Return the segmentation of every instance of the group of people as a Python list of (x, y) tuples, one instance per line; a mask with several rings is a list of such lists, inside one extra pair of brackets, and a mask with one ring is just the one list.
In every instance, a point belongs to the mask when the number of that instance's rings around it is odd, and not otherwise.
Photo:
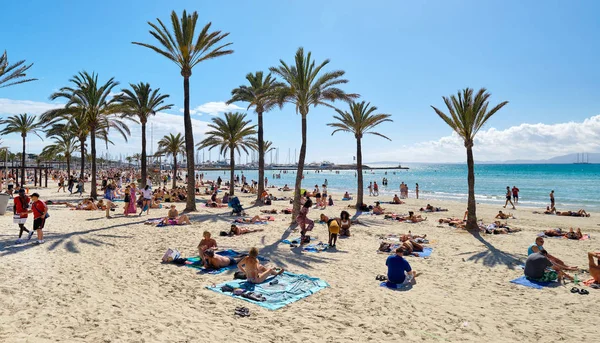
[[(18, 196), (14, 197), (14, 204), (13, 208), (14, 220), (19, 226), (19, 232), (18, 239), (16, 243), (19, 244), (23, 242), (22, 235), (26, 232), (28, 233), (27, 240), (28, 242), (36, 231), (37, 234), (37, 243), (40, 244), (44, 243), (43, 229), (47, 218), (49, 217), (47, 205), (41, 200), (38, 193), (31, 194), (31, 197), (27, 196), (25, 189), (18, 189)], [(25, 227), (29, 214), (33, 214), (33, 227), (31, 231)]]

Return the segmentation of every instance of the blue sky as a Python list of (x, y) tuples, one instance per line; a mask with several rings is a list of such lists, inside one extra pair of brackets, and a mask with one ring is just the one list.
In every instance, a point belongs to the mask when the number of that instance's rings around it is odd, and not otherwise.
[[(365, 138), (363, 145), (365, 161), (383, 160), (432, 162), (465, 160), (464, 148), (429, 106), (443, 107), (441, 96), (451, 94), (464, 87), (486, 87), (492, 94), (491, 103), (507, 100), (511, 102), (488, 122), (477, 143), (475, 158), (482, 160), (549, 157), (565, 153), (599, 151), (600, 107), (599, 21), (600, 3), (593, 1), (555, 1), (533, 2), (511, 1), (194, 1), (105, 1), (12, 1), (3, 5), (4, 18), (0, 25), (0, 50), (7, 50), (10, 62), (24, 59), (35, 64), (27, 74), (40, 80), (0, 90), (0, 116), (44, 108), (50, 94), (67, 83), (69, 78), (80, 70), (95, 71), (105, 80), (114, 76), (124, 88), (128, 83), (147, 82), (169, 94), (176, 109), (155, 121), (155, 142), (167, 131), (182, 130), (183, 119), (178, 123), (183, 100), (182, 77), (173, 63), (145, 48), (133, 45), (132, 41), (155, 43), (149, 33), (148, 21), (168, 20), (171, 11), (198, 11), (200, 24), (211, 21), (214, 29), (231, 33), (227, 40), (233, 43), (234, 54), (200, 64), (194, 69), (191, 81), (191, 108), (229, 99), (231, 89), (245, 83), (244, 74), (277, 65), (280, 59), (290, 62), (299, 45), (310, 51), (317, 60), (331, 59), (330, 69), (344, 69), (350, 82), (343, 89), (360, 94), (382, 112), (393, 114), (394, 123), (382, 125), (378, 131), (392, 138), (392, 143), (375, 136)], [(352, 135), (341, 133), (331, 137), (331, 129), (324, 124), (332, 121), (333, 110), (315, 107), (309, 114), (308, 161), (350, 162), (356, 150)], [(280, 148), (280, 162), (287, 162), (287, 152), (300, 146), (300, 118), (291, 106), (265, 114), (265, 136)], [(139, 130), (135, 130), (129, 144), (116, 140), (117, 146), (109, 147), (110, 154), (139, 152)], [(194, 116), (199, 140), (211, 114), (197, 112)], [(33, 137), (29, 140), (30, 152), (37, 152), (47, 143)], [(4, 145), (18, 144), (19, 137), (5, 136)]]

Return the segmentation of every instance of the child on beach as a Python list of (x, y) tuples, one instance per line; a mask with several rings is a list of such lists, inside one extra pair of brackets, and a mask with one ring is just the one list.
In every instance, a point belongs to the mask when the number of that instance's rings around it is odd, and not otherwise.
[(329, 241), (328, 243), (330, 247), (336, 247), (337, 239), (338, 235), (340, 232), (340, 226), (337, 220), (335, 219), (329, 219), (327, 222), (329, 233)]
[(37, 232), (37, 243), (40, 244), (44, 243), (43, 234), (43, 230), (46, 218), (47, 218), (47, 213), (48, 209), (45, 203), (39, 199), (39, 194), (34, 192), (31, 196), (32, 201), (32, 208), (31, 212), (34, 214), (34, 219), (33, 230)]

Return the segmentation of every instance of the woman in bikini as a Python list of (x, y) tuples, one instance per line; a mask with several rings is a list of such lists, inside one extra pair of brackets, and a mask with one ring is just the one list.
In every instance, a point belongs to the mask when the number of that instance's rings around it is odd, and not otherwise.
[(258, 215), (257, 215), (253, 217), (249, 219), (250, 218), (238, 218), (233, 222), (240, 223), (256, 223), (269, 221), (274, 217), (269, 216), (265, 217), (261, 217)]
[(234, 224), (232, 224), (230, 229), (229, 236), (237, 236), (249, 233), (258, 232), (260, 232), (264, 230), (262, 229), (250, 229), (243, 227), (239, 227)]
[(350, 235), (350, 228), (352, 224), (349, 213), (346, 211), (341, 211), (340, 216), (340, 237), (349, 237)]
[(246, 274), (247, 281), (254, 284), (259, 284), (264, 282), (269, 276), (282, 274), (285, 270), (282, 268), (267, 268), (259, 263), (258, 256), (258, 249), (254, 247), (250, 249), (248, 256), (244, 257), (237, 265), (239, 270)]
[(173, 204), (168, 212), (168, 216), (164, 218), (163, 217), (162, 223), (165, 225), (176, 225), (191, 224), (191, 223), (188, 216), (184, 214), (183, 213), (180, 217), (175, 205)]

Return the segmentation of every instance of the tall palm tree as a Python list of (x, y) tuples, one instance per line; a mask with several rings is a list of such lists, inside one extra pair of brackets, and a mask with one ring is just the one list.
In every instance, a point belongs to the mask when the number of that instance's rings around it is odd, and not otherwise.
[[(127, 125), (116, 116), (120, 109), (116, 102), (116, 98), (111, 96), (112, 89), (119, 84), (111, 78), (103, 84), (99, 83), (97, 74), (83, 71), (74, 76), (70, 81), (74, 85), (71, 87), (64, 87), (50, 96), (52, 100), (63, 98), (67, 100), (67, 103), (63, 109), (54, 110), (51, 115), (64, 119), (68, 119), (68, 124), (76, 120), (75, 117), (81, 116), (80, 120), (82, 124), (87, 126), (89, 130), (90, 141), (91, 171), (91, 186), (90, 197), (97, 198), (97, 187), (96, 176), (97, 170), (96, 157), (96, 140), (98, 132), (108, 132), (112, 128), (121, 134), (126, 141), (130, 131)], [(126, 119), (133, 120), (131, 117)]]
[(61, 134), (50, 136), (54, 139), (54, 143), (43, 148), (41, 156), (42, 155), (49, 159), (62, 155), (65, 158), (67, 167), (67, 175), (71, 176), (71, 158), (73, 153), (79, 149), (79, 144), (77, 138), (72, 132), (67, 131), (63, 131)]
[(2, 88), (37, 80), (38, 79), (33, 78), (29, 79), (22, 79), (26, 76), (26, 72), (33, 64), (26, 65), (24, 60), (19, 61), (11, 65), (8, 61), (7, 53), (5, 50), (3, 54), (0, 58), (0, 88)]
[(176, 186), (177, 174), (177, 158), (178, 154), (185, 152), (185, 142), (183, 138), (180, 133), (174, 135), (170, 133), (168, 136), (166, 134), (158, 143), (158, 149), (157, 154), (164, 154), (168, 156), (169, 154), (173, 156), (173, 163), (174, 165), (172, 181), (172, 186), (173, 190)]
[(468, 178), (468, 214), (466, 228), (474, 232), (478, 230), (476, 212), (475, 191), (474, 162), (472, 149), (474, 144), (474, 140), (477, 133), (483, 126), (489, 118), (508, 103), (508, 100), (500, 103), (488, 111), (489, 99), (490, 95), (485, 88), (481, 88), (473, 98), (473, 89), (466, 88), (449, 97), (442, 97), (449, 112), (449, 116), (435, 107), (431, 106), (436, 113), (463, 139), (467, 154)]
[(278, 102), (282, 107), (285, 102), (294, 104), (297, 113), (300, 113), (302, 126), (301, 130), (302, 140), (296, 176), (293, 212), (293, 220), (297, 215), (300, 209), (300, 192), (306, 153), (307, 125), (307, 117), (311, 106), (323, 105), (329, 107), (334, 107), (329, 103), (337, 100), (348, 101), (359, 96), (356, 94), (348, 94), (335, 86), (349, 82), (341, 77), (346, 73), (342, 70), (321, 73), (323, 69), (329, 62), (329, 58), (318, 65), (311, 58), (311, 53), (305, 54), (301, 46), (297, 51), (295, 57), (295, 65), (288, 65), (281, 59), (279, 67), (270, 67), (270, 71), (284, 79), (285, 84), (278, 89)]
[(157, 112), (167, 110), (172, 108), (173, 104), (163, 104), (169, 95), (159, 93), (160, 88), (152, 90), (150, 84), (141, 82), (138, 84), (130, 84), (131, 89), (122, 89), (122, 95), (117, 98), (122, 107), (122, 111), (125, 116), (132, 116), (137, 118), (141, 125), (142, 140), (141, 159), (141, 188), (145, 187), (147, 178), (147, 165), (146, 136), (146, 125), (149, 117)]
[(264, 141), (264, 154), (266, 154), (270, 152), (270, 151), (275, 149), (275, 148), (272, 141)]
[(225, 113), (225, 119), (217, 117), (212, 119), (212, 123), (207, 125), (211, 130), (205, 133), (207, 137), (198, 144), (198, 149), (208, 148), (210, 149), (217, 147), (219, 148), (219, 153), (226, 157), (228, 151), (230, 154), (230, 194), (234, 195), (234, 185), (235, 153), (237, 151), (239, 155), (242, 149), (246, 154), (250, 150), (255, 150), (257, 146), (256, 138), (252, 136), (257, 133), (255, 129), (256, 125), (250, 126), (251, 120), (246, 121), (246, 114), (237, 113)]
[(198, 15), (195, 11), (190, 15), (184, 10), (180, 19), (174, 10), (171, 14), (172, 33), (157, 17), (158, 25), (148, 22), (152, 29), (149, 33), (160, 43), (158, 47), (144, 43), (134, 42), (132, 43), (149, 48), (172, 61), (179, 67), (184, 80), (184, 124), (188, 175), (186, 211), (196, 211), (194, 178), (195, 172), (193, 129), (191, 120), (189, 100), (189, 79), (192, 74), (193, 67), (203, 61), (233, 53), (233, 50), (224, 49), (233, 43), (217, 45), (230, 34), (219, 31), (209, 32), (211, 26), (210, 22), (203, 27), (196, 37), (196, 26)]
[(363, 183), (362, 160), (362, 148), (361, 141), (365, 133), (379, 136), (389, 140), (392, 140), (385, 135), (371, 131), (378, 125), (385, 122), (392, 122), (390, 114), (374, 113), (378, 108), (362, 101), (363, 102), (351, 102), (349, 112), (336, 109), (338, 115), (333, 117), (338, 122), (326, 124), (335, 128), (331, 135), (339, 131), (353, 133), (357, 142), (357, 178), (358, 183), (356, 208), (359, 209), (363, 203)]
[(265, 78), (262, 71), (259, 71), (254, 74), (249, 72), (246, 76), (250, 86), (242, 85), (232, 90), (232, 97), (227, 103), (229, 104), (240, 101), (249, 103), (248, 110), (253, 106), (258, 116), (258, 154), (259, 158), (258, 177), (258, 181), (257, 204), (262, 204), (262, 199), (261, 195), (264, 190), (264, 177), (265, 161), (264, 163), (265, 146), (263, 128), (263, 113), (268, 111), (274, 107), (277, 103), (276, 91), (283, 85), (274, 79), (269, 72)]
[(7, 119), (2, 121), (1, 124), (7, 125), (0, 132), (1, 135), (12, 134), (17, 133), (21, 135), (22, 139), (21, 171), (21, 184), (23, 187), (26, 183), (25, 170), (26, 144), (26, 138), (29, 133), (33, 133), (43, 140), (37, 131), (41, 130), (41, 124), (37, 121), (35, 116), (31, 116), (26, 113), (8, 117)]

